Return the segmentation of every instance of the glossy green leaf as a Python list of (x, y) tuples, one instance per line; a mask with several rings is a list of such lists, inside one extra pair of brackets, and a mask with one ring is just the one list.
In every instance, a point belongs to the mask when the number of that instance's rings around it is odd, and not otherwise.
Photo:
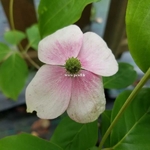
[(118, 72), (114, 75), (109, 77), (103, 77), (103, 79), (104, 87), (108, 89), (116, 89), (125, 88), (132, 84), (136, 79), (137, 75), (137, 74), (132, 65), (125, 63), (119, 63), (119, 68)]
[(14, 30), (9, 31), (5, 32), (4, 37), (5, 40), (9, 43), (13, 45), (17, 45), (18, 44), (26, 37), (24, 33), (20, 31)]
[(126, 23), (127, 35), (128, 39), (129, 49), (137, 65), (145, 72), (147, 71), (147, 70), (150, 66), (150, 26), (150, 0), (129, 0), (128, 3), (126, 17)]
[[(101, 125), (100, 126), (101, 136), (102, 138), (110, 125), (111, 121), (111, 110), (106, 110), (102, 113), (101, 118)], [(110, 137), (108, 137), (104, 144), (105, 147), (109, 147), (110, 145)]]
[(51, 142), (56, 144), (60, 147), (65, 150), (84, 150), (88, 149), (92, 147), (96, 144), (98, 136), (98, 128), (97, 121), (96, 121), (92, 123), (84, 124), (80, 124), (75, 122), (68, 117), (65, 117), (60, 123), (56, 129), (51, 139)]
[(6, 56), (11, 52), (8, 46), (3, 43), (0, 43), (0, 60), (1, 62), (4, 58), (5, 59)]
[(40, 3), (38, 11), (39, 15), (39, 23), (40, 33), (42, 37), (52, 33), (61, 28), (74, 23), (79, 19), (81, 15), (83, 10), (87, 4), (97, 1), (97, 0), (60, 0), (50, 1), (52, 0), (41, 0)]
[(21, 133), (21, 134), (13, 136), (6, 137), (0, 140), (0, 150), (63, 150), (60, 148), (56, 145), (52, 143), (47, 141), (31, 135), (29, 134)]
[[(130, 104), (127, 108), (124, 113), (119, 120), (113, 129), (112, 134), (111, 132), (110, 138), (111, 146), (113, 150), (149, 150), (150, 148), (150, 141), (149, 143), (150, 135), (150, 89), (146, 88), (148, 89), (144, 88), (146, 89), (142, 89), (135, 98)], [(121, 94), (118, 97), (115, 102), (114, 107), (112, 111), (112, 114), (111, 119), (113, 120), (124, 103), (129, 95), (130, 95), (131, 91), (126, 91)]]
[(25, 62), (22, 58), (18, 53), (13, 53), (11, 56), (0, 65), (0, 87), (2, 91), (6, 96), (15, 100), (16, 100), (18, 96), (22, 90), (25, 84), (26, 79), (28, 75), (28, 70), (27, 66)]
[(36, 24), (32, 26), (26, 30), (27, 37), (29, 41), (29, 45), (34, 49), (37, 50), (38, 48), (38, 44), (41, 38), (40, 37), (39, 28), (38, 30), (38, 25)]

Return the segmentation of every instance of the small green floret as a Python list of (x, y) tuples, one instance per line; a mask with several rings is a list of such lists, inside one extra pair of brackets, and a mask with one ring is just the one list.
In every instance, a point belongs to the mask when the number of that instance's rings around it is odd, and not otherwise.
[(73, 58), (70, 58), (67, 60), (66, 61), (65, 67), (68, 73), (69, 72), (71, 74), (75, 74), (79, 72), (81, 68), (81, 64), (79, 60), (77, 58), (71, 57)]

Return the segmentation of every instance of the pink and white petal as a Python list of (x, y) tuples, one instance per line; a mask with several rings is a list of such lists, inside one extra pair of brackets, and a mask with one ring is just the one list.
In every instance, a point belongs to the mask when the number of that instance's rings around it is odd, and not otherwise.
[(79, 54), (78, 57), (82, 65), (82, 69), (83, 67), (84, 69), (92, 72), (99, 75), (104, 76), (110, 76), (114, 74), (118, 71), (118, 64), (114, 56), (111, 51), (106, 44), (102, 38), (96, 34), (91, 32), (88, 32), (84, 34), (83, 41), (83, 45)]
[(79, 27), (75, 25), (71, 25), (66, 27), (65, 27), (46, 37), (42, 40), (40, 42), (38, 46), (38, 56), (40, 60), (41, 61), (47, 64), (58, 65), (64, 65), (66, 60), (71, 57), (77, 57), (78, 54), (81, 48), (83, 40), (83, 34)]
[(67, 108), (70, 100), (71, 94), (71, 90), (72, 82), (70, 78), (65, 76), (65, 69), (58, 66), (45, 65), (41, 67), (33, 79), (28, 86), (26, 90), (26, 96), (27, 112), (33, 112), (34, 110), (37, 112), (37, 116), (44, 119), (52, 119), (57, 117), (61, 115)]
[(105, 99), (104, 91), (103, 87), (102, 78), (88, 71), (83, 71), (82, 69), (82, 74), (86, 76), (76, 77), (75, 76), (72, 82), (72, 90), (71, 99), (68, 107), (67, 112), (70, 117), (71, 118), (77, 122), (82, 123), (86, 123), (95, 121), (99, 116), (105, 109), (106, 100)]

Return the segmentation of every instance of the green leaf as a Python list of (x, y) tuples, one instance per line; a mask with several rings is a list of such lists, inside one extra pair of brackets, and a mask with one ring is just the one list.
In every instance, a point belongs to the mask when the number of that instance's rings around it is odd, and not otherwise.
[(38, 30), (38, 25), (36, 24), (34, 25), (33, 25), (29, 28), (26, 30), (27, 37), (29, 41), (29, 45), (34, 49), (37, 50), (38, 48), (38, 44), (41, 38), (40, 37), (39, 28)]
[(24, 33), (20, 31), (14, 30), (9, 31), (5, 32), (4, 37), (5, 40), (9, 43), (13, 45), (17, 45), (18, 44), (26, 37)]
[(129, 0), (128, 3), (126, 17), (126, 23), (127, 35), (128, 39), (129, 49), (133, 58), (138, 66), (142, 69), (145, 73), (150, 66), (150, 26), (150, 0), (143, 0), (145, 1), (139, 0)]
[(1, 61), (11, 52), (8, 46), (3, 43), (0, 43), (0, 61)]
[[(102, 138), (110, 125), (111, 121), (111, 110), (106, 110), (102, 113), (101, 118), (101, 125), (100, 126), (101, 136)], [(105, 147), (109, 147), (110, 145), (110, 137), (108, 137), (104, 144)]]
[(68, 25), (75, 23), (80, 17), (85, 6), (90, 3), (97, 1), (97, 0), (60, 0), (50, 1), (52, 0), (41, 0), (39, 6), (38, 10), (39, 16), (39, 27), (41, 36), (43, 37), (54, 32), (59, 29)]
[[(127, 108), (124, 113), (118, 121), (114, 128), (113, 129), (110, 137), (111, 145), (113, 150), (149, 150), (150, 146), (150, 141), (149, 143), (150, 135), (150, 89), (146, 88), (148, 89), (142, 89), (135, 98), (130, 104)], [(124, 93), (120, 94), (118, 98), (116, 99), (113, 110), (112, 111), (112, 120), (113, 120), (122, 106), (125, 102), (128, 96), (130, 95), (131, 91), (125, 91)]]
[(125, 63), (119, 63), (119, 70), (115, 75), (108, 77), (103, 77), (103, 79), (104, 87), (108, 89), (114, 89), (112, 88), (116, 89), (125, 88), (132, 84), (136, 79), (137, 75), (137, 74), (132, 65)]
[(93, 147), (88, 150), (98, 150), (98, 147)]
[(29, 134), (21, 133), (21, 134), (13, 136), (6, 137), (0, 140), (0, 150), (62, 150), (62, 149), (58, 147), (52, 143), (51, 143), (47, 141), (31, 135)]
[(23, 88), (25, 84), (26, 79), (28, 75), (28, 70), (27, 66), (25, 62), (20, 56), (18, 53), (13, 53), (8, 59), (1, 64), (0, 69), (0, 86), (2, 91), (6, 96), (15, 100), (16, 100), (18, 96)]
[(60, 123), (56, 129), (51, 139), (51, 142), (56, 144), (60, 147), (65, 150), (84, 150), (88, 149), (92, 147), (96, 144), (98, 136), (98, 128), (97, 121), (91, 123), (85, 124), (80, 124), (76, 122), (75, 122), (68, 117), (65, 117)]

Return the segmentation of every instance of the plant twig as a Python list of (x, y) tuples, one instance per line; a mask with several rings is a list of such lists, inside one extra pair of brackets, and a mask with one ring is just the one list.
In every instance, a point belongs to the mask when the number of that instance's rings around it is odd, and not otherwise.
[(41, 68), (40, 67), (40, 66), (31, 59), (27, 53), (22, 53), (29, 62), (37, 69)]
[[(29, 48), (29, 45), (27, 46), (25, 50), (23, 48), (21, 44), (20, 45), (20, 42), (18, 46), (21, 52), (21, 56), (22, 55), (37, 69), (41, 68), (40, 67), (40, 66), (31, 59), (27, 53), (26, 53)], [(13, 13), (13, 6), (14, 0), (10, 0), (9, 11), (10, 15), (9, 13), (10, 17), (10, 23), (12, 30), (15, 30), (14, 20)]]
[(10, 15), (9, 13), (10, 19), (10, 23), (12, 30), (15, 30), (14, 20), (13, 15), (13, 6), (14, 0), (10, 0), (9, 9), (9, 11)]

